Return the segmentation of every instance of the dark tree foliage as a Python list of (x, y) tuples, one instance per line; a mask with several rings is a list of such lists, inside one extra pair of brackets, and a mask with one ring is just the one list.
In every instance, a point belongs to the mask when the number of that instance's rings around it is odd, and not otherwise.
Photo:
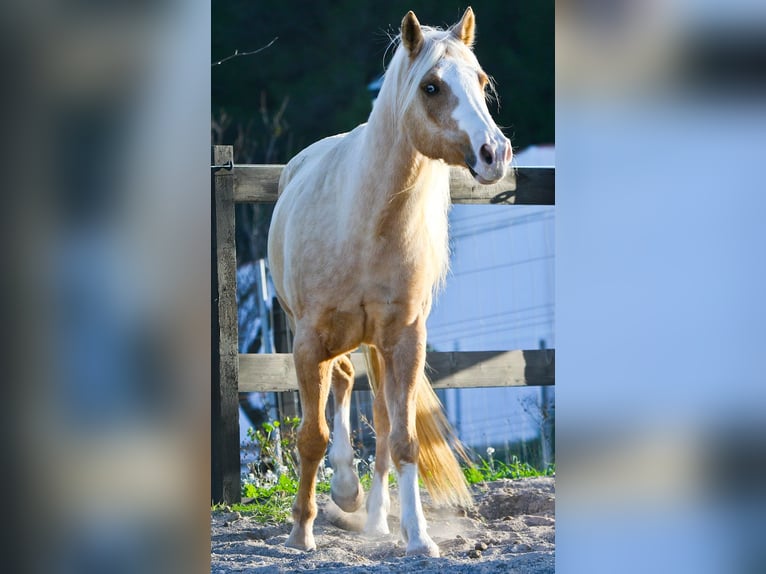
[[(237, 57), (212, 68), (212, 143), (234, 144), (236, 163), (284, 163), (304, 147), (323, 137), (347, 131), (366, 120), (371, 108), (371, 95), (366, 86), (383, 72), (390, 36), (395, 35), (406, 10), (414, 10), (421, 23), (445, 27), (457, 21), (469, 3), (446, 0), (426, 0), (361, 2), (357, 0), (259, 2), (252, 0), (213, 0), (211, 63), (234, 53), (254, 50), (269, 43), (275, 37), (279, 38), (271, 47), (252, 56)], [(500, 108), (489, 107), (517, 150), (532, 144), (554, 143), (554, 0), (531, 2), (476, 0), (470, 3), (477, 15), (477, 57), (487, 72), (494, 77), (500, 99)], [(260, 236), (271, 212), (244, 214), (257, 229), (246, 230), (250, 238), (241, 261), (264, 256), (265, 241), (253, 239), (253, 235)]]

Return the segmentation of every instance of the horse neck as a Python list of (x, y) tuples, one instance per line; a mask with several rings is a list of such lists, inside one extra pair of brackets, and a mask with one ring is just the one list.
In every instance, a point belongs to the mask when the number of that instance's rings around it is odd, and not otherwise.
[(366, 235), (380, 246), (379, 239), (383, 240), (384, 249), (390, 254), (396, 253), (402, 261), (417, 261), (420, 272), (433, 291), (437, 290), (443, 283), (449, 263), (448, 232), (449, 188), (449, 167), (440, 160), (433, 160), (419, 153), (409, 142), (401, 130), (397, 130), (384, 109), (373, 111), (365, 130), (363, 182), (358, 213), (364, 213), (361, 219), (366, 222)]
[(430, 211), (430, 219), (443, 211), (445, 221), (447, 212), (441, 209), (433, 210), (434, 204), (441, 206), (445, 201), (449, 203), (447, 181), (448, 167), (440, 160), (433, 160), (421, 154), (411, 145), (406, 136), (393, 120), (392, 102), (378, 101), (366, 127), (365, 142), (365, 178), (369, 195), (365, 199), (373, 210), (379, 232), (385, 233), (386, 229), (404, 229), (423, 216), (423, 211)]

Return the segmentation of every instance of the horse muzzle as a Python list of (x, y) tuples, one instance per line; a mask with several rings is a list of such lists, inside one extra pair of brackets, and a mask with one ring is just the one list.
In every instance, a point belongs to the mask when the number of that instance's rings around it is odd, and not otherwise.
[(512, 150), (510, 140), (503, 136), (491, 139), (482, 144), (476, 154), (466, 158), (466, 164), (472, 176), (481, 184), (490, 184), (495, 183), (505, 176), (506, 170), (512, 159)]

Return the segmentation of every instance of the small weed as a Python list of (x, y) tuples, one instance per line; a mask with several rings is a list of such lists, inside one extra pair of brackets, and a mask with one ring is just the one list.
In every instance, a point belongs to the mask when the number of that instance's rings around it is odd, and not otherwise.
[(249, 465), (250, 473), (257, 476), (261, 474), (265, 477), (269, 471), (274, 472), (279, 476), (290, 474), (294, 479), (298, 480), (296, 457), (297, 435), (297, 428), (300, 423), (300, 417), (287, 418), (282, 421), (264, 422), (259, 429), (249, 428), (246, 434), (258, 451), (258, 461)]

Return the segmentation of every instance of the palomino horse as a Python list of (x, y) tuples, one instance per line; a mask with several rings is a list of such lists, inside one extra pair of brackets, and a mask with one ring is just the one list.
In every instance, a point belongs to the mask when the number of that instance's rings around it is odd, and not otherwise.
[(364, 495), (353, 465), (349, 415), (354, 373), (348, 353), (361, 345), (366, 349), (375, 401), (376, 462), (364, 529), (367, 535), (388, 535), (387, 516), (390, 504), (387, 481), (391, 458), (398, 472), (401, 508), (401, 532), (409, 554), (439, 555), (439, 549), (427, 533), (418, 488), (418, 473), (436, 502), (470, 504), (470, 496), (462, 473), (449, 444), (453, 438), (439, 402), (425, 376), (426, 321), (435, 291), (443, 281), (448, 265), (449, 165), (467, 166), (477, 181), (486, 185), (502, 179), (512, 155), (510, 142), (491, 119), (484, 97), (489, 81), (471, 49), (474, 38), (474, 15), (470, 7), (449, 31), (422, 27), (412, 11), (403, 18), (399, 40), (369, 121), (346, 134), (323, 139), (304, 150), (288, 163), (279, 182), (280, 196), (273, 215), (268, 248), (271, 271), (280, 302), (288, 314), (295, 337), (293, 351), (303, 416), (298, 435), (300, 486), (293, 508), (294, 524), (286, 545), (305, 550), (314, 550), (313, 522), (316, 516), (315, 479), (330, 437), (324, 413), (331, 385), (336, 406), (330, 461), (334, 469), (331, 486), (332, 499), (346, 513), (360, 509)]

